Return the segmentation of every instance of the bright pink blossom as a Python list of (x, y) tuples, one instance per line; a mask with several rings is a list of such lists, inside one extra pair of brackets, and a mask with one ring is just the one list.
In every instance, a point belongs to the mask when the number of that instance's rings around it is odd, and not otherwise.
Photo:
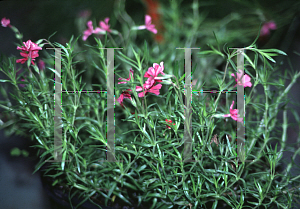
[(232, 103), (230, 107), (230, 114), (223, 115), (223, 117), (232, 117), (233, 120), (243, 123), (243, 118), (240, 118), (240, 115), (238, 113), (239, 110), (237, 109), (233, 109), (234, 101), (232, 101)]
[[(146, 77), (148, 78), (144, 85), (143, 84), (144, 90), (144, 94), (143, 92), (139, 93), (139, 97), (144, 97), (147, 92), (153, 93), (157, 95), (159, 95), (159, 91), (163, 85), (159, 84), (155, 86), (153, 85), (158, 82), (162, 82), (161, 80), (157, 79), (158, 74), (160, 74), (164, 75), (163, 71), (164, 69), (163, 62), (161, 62), (159, 66), (156, 62), (152, 65), (154, 66), (147, 69), (149, 70), (145, 73), (144, 77)], [(138, 86), (136, 86), (136, 91), (141, 91), (143, 90), (142, 87)]]
[(100, 28), (102, 30), (109, 32), (111, 32), (110, 25), (108, 25), (109, 19), (111, 18), (106, 17), (108, 18), (105, 18), (104, 22), (102, 21), (99, 22)]
[(261, 29), (260, 36), (268, 36), (270, 34), (270, 30), (276, 30), (277, 28), (277, 26), (275, 22), (274, 21), (271, 21), (264, 23)]
[(126, 91), (123, 91), (117, 100), (124, 109), (123, 101), (126, 97), (127, 98), (131, 100), (132, 100), (131, 95), (130, 96), (129, 91), (131, 91), (131, 89), (127, 89)]
[(39, 44), (37, 44), (30, 41), (32, 40), (28, 40), (25, 44), (25, 42), (23, 42), (24, 46), (20, 47), (17, 47), (17, 50), (22, 50), (22, 52), (20, 52), (20, 55), (24, 57), (24, 58), (16, 60), (17, 64), (18, 63), (24, 64), (28, 59), (29, 58), (31, 58), (31, 62), (34, 66), (36, 64), (32, 61), (36, 60), (34, 59), (39, 56), (38, 51), (43, 49), (37, 45)]
[[(144, 77), (150, 78), (151, 77), (155, 78), (159, 76), (157, 75), (160, 74), (165, 75), (163, 71), (164, 70), (164, 66), (162, 61), (159, 66), (156, 62), (155, 64), (154, 62), (153, 67), (148, 68), (148, 70), (145, 74)], [(158, 82), (162, 82), (160, 80), (156, 79), (154, 79)]]
[[(143, 84), (144, 90), (144, 92), (139, 93), (138, 96), (140, 97), (144, 97), (148, 92), (151, 93), (158, 95), (160, 94), (159, 90), (160, 90), (162, 86), (163, 85), (159, 84), (155, 86), (153, 85), (156, 83), (153, 78), (148, 78), (148, 79), (144, 85)], [(136, 86), (136, 91), (143, 91), (142, 87), (138, 86)]]
[[(170, 120), (166, 119), (165, 121), (171, 125), (172, 124), (172, 120)], [(171, 129), (171, 127), (167, 125), (167, 128), (170, 129)], [(176, 125), (174, 122), (173, 125)]]
[(125, 79), (126, 78), (120, 78), (117, 80), (126, 80), (126, 81), (120, 82), (118, 82), (118, 84), (122, 84), (127, 83), (127, 81), (129, 81), (131, 79), (131, 75), (133, 80), (134, 79), (133, 74), (134, 71), (131, 69), (130, 68), (129, 78)]
[(86, 41), (88, 37), (94, 33), (96, 34), (100, 32), (101, 32), (105, 31), (97, 27), (94, 31), (92, 21), (88, 21), (87, 23), (88, 29), (84, 31), (83, 41)]
[(6, 19), (5, 16), (3, 19), (2, 17), (1, 24), (3, 27), (11, 27), (10, 23), (10, 19)]
[(153, 34), (157, 34), (157, 29), (156, 29), (154, 24), (152, 24), (151, 17), (150, 15), (145, 15), (145, 25), (139, 26), (138, 29), (140, 30), (145, 29), (150, 30), (148, 31), (155, 33)]
[(234, 80), (238, 83), (233, 87), (237, 87), (235, 86), (240, 85), (246, 87), (251, 87), (252, 85), (253, 84), (249, 81), (251, 80), (250, 75), (249, 77), (246, 73), (243, 77), (242, 74), (242, 70), (239, 69), (238, 71), (240, 71), (236, 73), (237, 75), (236, 77), (234, 73), (233, 73), (230, 75), (236, 78), (236, 80)]

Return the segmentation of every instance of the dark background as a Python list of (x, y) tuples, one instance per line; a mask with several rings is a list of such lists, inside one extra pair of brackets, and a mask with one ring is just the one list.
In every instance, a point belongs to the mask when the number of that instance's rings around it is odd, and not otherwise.
[[(98, 0), (96, 1), (0, 1), (0, 18), (5, 17), (10, 19), (12, 25), (16, 26), (23, 35), (23, 40), (29, 40), (36, 41), (42, 38), (47, 38), (56, 31), (58, 32), (50, 40), (64, 44), (72, 35), (79, 36), (86, 28), (85, 24), (82, 31), (78, 31), (75, 20), (81, 11), (88, 9), (91, 13), (90, 19), (98, 22), (106, 17), (112, 17), (113, 1), (102, 1)], [(36, 161), (32, 155), (29, 157), (14, 157), (10, 156), (10, 150), (15, 147), (28, 150), (31, 142), (27, 139), (14, 135), (10, 137), (4, 136), (4, 132), (1, 129), (0, 134), (0, 209), (30, 209), (34, 208), (41, 209), (50, 209), (51, 204), (41, 185), (39, 173), (32, 175)], [(285, 51), (288, 55), (294, 69), (299, 71), (300, 67), (300, 57), (293, 52), (295, 51), (300, 52), (300, 37), (299, 16), (296, 16), (289, 24), (285, 26), (284, 31), (269, 46)], [(17, 41), (12, 31), (8, 28), (0, 27), (0, 52), (8, 56), (14, 55), (19, 58), (19, 52), (13, 43)], [(130, 15), (142, 17), (145, 13), (144, 5), (139, 1), (132, 0), (126, 3), (126, 7)], [(288, 127), (288, 142), (293, 143), (297, 142), (298, 138), (299, 127)], [(300, 100), (299, 81), (291, 90), (289, 96), (294, 102), (299, 104)], [(273, 7), (277, 7), (284, 2), (276, 1), (264, 1), (263, 5), (271, 12)], [(215, 10), (221, 11), (213, 15), (221, 17), (231, 8), (225, 8), (226, 4), (223, 0), (219, 8)], [(282, 63), (281, 69), (282, 73), (289, 67), (287, 58), (281, 58), (280, 63)], [(288, 115), (289, 123), (295, 123), (294, 117), (289, 113)], [(285, 153), (284, 158), (289, 159), (293, 153)], [(300, 111), (298, 106), (290, 104), (289, 107)], [(282, 111), (278, 116), (279, 124), (282, 120)], [(299, 175), (299, 171), (293, 170), (293, 175)], [(285, 1), (285, 5), (288, 9), (289, 1)], [(284, 13), (277, 15), (285, 18)], [(295, 162), (300, 163), (299, 156)], [(113, 27), (114, 23), (112, 19), (110, 23)], [(0, 80), (4, 76), (0, 74)]]

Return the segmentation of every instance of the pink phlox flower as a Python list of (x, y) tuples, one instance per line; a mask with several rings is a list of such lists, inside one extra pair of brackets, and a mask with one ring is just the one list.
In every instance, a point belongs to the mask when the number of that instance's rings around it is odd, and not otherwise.
[(239, 110), (237, 109), (233, 109), (234, 101), (232, 101), (232, 103), (230, 107), (230, 114), (226, 114), (222, 116), (225, 117), (232, 117), (233, 120), (243, 123), (243, 118), (240, 118), (240, 115), (238, 113)]
[[(166, 119), (165, 121), (171, 125), (172, 124), (172, 120), (170, 120)], [(167, 125), (166, 127), (169, 129), (171, 129), (171, 127)], [(173, 125), (176, 125), (174, 122)]]
[(156, 29), (154, 24), (152, 24), (152, 20), (150, 15), (145, 15), (145, 25), (139, 26), (138, 29), (140, 30), (145, 29), (150, 30), (148, 31), (155, 33), (153, 34), (157, 34), (157, 29)]
[(271, 21), (264, 23), (261, 29), (260, 36), (268, 36), (270, 34), (270, 30), (276, 30), (277, 28), (277, 26), (275, 22), (274, 21)]
[(246, 74), (243, 77), (242, 74), (242, 70), (239, 69), (238, 71), (240, 71), (235, 74), (237, 74), (236, 77), (234, 73), (233, 73), (230, 75), (236, 78), (235, 80), (237, 83), (234, 87), (238, 86), (236, 85), (241, 85), (241, 86), (243, 85), (245, 87), (251, 87), (252, 85), (251, 81), (250, 83), (251, 78), (250, 76)]
[[(159, 84), (155, 86), (153, 85), (158, 82), (163, 82), (160, 80), (155, 78), (159, 75), (158, 74), (166, 75), (163, 72), (164, 68), (163, 63), (162, 61), (159, 66), (156, 62), (152, 65), (154, 66), (147, 69), (149, 70), (145, 73), (144, 77), (148, 78), (144, 85), (143, 83), (144, 91), (144, 92), (139, 93), (139, 97), (144, 97), (147, 92), (153, 93), (157, 95), (159, 95), (159, 91), (163, 85)], [(136, 91), (141, 91), (143, 90), (142, 87), (138, 86), (136, 87)]]
[[(159, 90), (161, 89), (162, 85), (160, 84), (154, 86), (155, 82), (154, 78), (148, 78), (148, 79), (145, 83), (144, 85), (143, 83), (144, 91), (144, 92), (139, 93), (138, 96), (140, 97), (144, 97), (148, 92), (151, 93), (158, 95), (160, 94)], [(136, 91), (143, 91), (142, 87), (140, 86), (136, 86)]]
[(133, 80), (134, 79), (133, 74), (134, 71), (131, 69), (130, 68), (129, 76), (130, 77), (126, 79), (124, 78), (120, 78), (117, 80), (126, 80), (126, 81), (120, 82), (118, 82), (118, 84), (122, 84), (127, 83), (127, 81), (129, 81), (131, 78), (131, 76)]
[(126, 89), (128, 90), (123, 91), (117, 100), (124, 109), (123, 99), (124, 100), (126, 98), (130, 99), (131, 100), (132, 100), (131, 95), (130, 96), (129, 91), (131, 91), (131, 89)]
[(95, 30), (93, 28), (92, 21), (88, 21), (87, 23), (88, 29), (84, 31), (83, 41), (86, 41), (88, 37), (94, 33), (96, 34), (100, 32), (101, 32), (105, 31), (97, 27)]
[(99, 22), (100, 28), (101, 29), (108, 32), (111, 32), (110, 25), (108, 25), (108, 23), (110, 19), (111, 18), (106, 17), (108, 18), (105, 18), (104, 22), (102, 21)]
[(28, 59), (29, 58), (31, 58), (31, 62), (34, 66), (36, 64), (32, 61), (36, 60), (34, 59), (39, 56), (38, 51), (43, 49), (37, 45), (39, 44), (34, 43), (30, 40), (29, 40), (26, 42), (27, 43), (23, 42), (24, 46), (20, 47), (17, 47), (18, 50), (22, 50), (22, 52), (20, 52), (20, 55), (24, 57), (24, 58), (16, 60), (17, 64), (18, 63), (24, 64)]
[(160, 74), (165, 75), (163, 71), (164, 69), (163, 61), (162, 63), (161, 61), (159, 66), (156, 62), (155, 64), (154, 62), (153, 67), (148, 68), (148, 70), (145, 74), (144, 77), (151, 78), (149, 77), (153, 77), (155, 80), (156, 82), (160, 82), (162, 81), (154, 78), (159, 77), (158, 76), (158, 74)]
[(38, 62), (38, 68), (41, 70), (45, 69), (45, 62), (44, 61), (40, 59)]
[(10, 19), (6, 19), (5, 16), (3, 19), (2, 17), (1, 24), (3, 27), (11, 27), (10, 23)]

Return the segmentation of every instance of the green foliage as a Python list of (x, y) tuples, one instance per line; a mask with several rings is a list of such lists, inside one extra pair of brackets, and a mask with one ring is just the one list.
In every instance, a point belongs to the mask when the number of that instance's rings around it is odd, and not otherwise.
[[(53, 77), (56, 72), (53, 67), (54, 53), (49, 50), (44, 52), (47, 70), (41, 72), (37, 69), (26, 78), (26, 86), (21, 88), (19, 78), (16, 71), (16, 58), (1, 57), (0, 69), (8, 78), (0, 81), (3, 84), (0, 89), (6, 99), (0, 103), (5, 112), (1, 117), (2, 128), (15, 130), (30, 135), (34, 141), (39, 159), (35, 172), (46, 165), (46, 175), (54, 178), (53, 185), (61, 185), (69, 191), (71, 196), (79, 194), (86, 200), (105, 198), (105, 203), (119, 201), (130, 205), (134, 202), (156, 208), (217, 208), (223, 206), (230, 208), (290, 208), (294, 200), (299, 196), (300, 176), (290, 176), (290, 170), (294, 165), (293, 161), (288, 164), (286, 169), (282, 169), (282, 154), (288, 147), (294, 151), (293, 160), (300, 152), (300, 148), (287, 145), (286, 140), (287, 123), (286, 114), (287, 94), (300, 75), (299, 71), (291, 76), (292, 81), (286, 88), (283, 83), (288, 77), (280, 78), (276, 74), (275, 57), (286, 53), (275, 49), (258, 49), (254, 43), (244, 48), (245, 64), (245, 73), (251, 77), (252, 87), (245, 89), (246, 122), (247, 126), (245, 146), (245, 162), (238, 162), (236, 144), (236, 122), (230, 118), (223, 118), (223, 114), (228, 114), (231, 101), (235, 100), (236, 94), (210, 93), (202, 92), (209, 89), (234, 90), (231, 74), (237, 71), (235, 60), (239, 51), (225, 46), (220, 50), (225, 41), (217, 39), (219, 33), (213, 34), (212, 39), (205, 38), (210, 49), (206, 49), (195, 33), (202, 24), (213, 24), (204, 22), (205, 14), (201, 15), (196, 11), (199, 1), (192, 1), (193, 16), (181, 20), (193, 29), (191, 33), (184, 36), (184, 42), (179, 40), (186, 30), (179, 30), (170, 24), (165, 24), (169, 34), (164, 37), (172, 39), (169, 46), (160, 47), (150, 42), (144, 41), (141, 45), (136, 44), (134, 38), (127, 40), (115, 40), (110, 36), (93, 38), (95, 45), (83, 44), (79, 37), (75, 41), (73, 35), (68, 44), (51, 43), (49, 39), (42, 43), (61, 49), (62, 55), (62, 90), (75, 92), (62, 92), (62, 159), (69, 162), (58, 162), (46, 163), (46, 160), (54, 160), (54, 102)], [(114, 47), (117, 42), (127, 47), (122, 50), (115, 50), (115, 75), (123, 78), (128, 76), (130, 67), (134, 70), (134, 79), (123, 85), (114, 84), (117, 98), (124, 90), (132, 89), (133, 103), (126, 101), (124, 111), (116, 101), (115, 108), (115, 156), (118, 161), (113, 163), (106, 162), (106, 147), (108, 146), (106, 134), (107, 94), (103, 92), (99, 93), (87, 93), (82, 91), (91, 88), (106, 89), (107, 61), (105, 47)], [(195, 56), (200, 61), (192, 68), (193, 78), (197, 78), (196, 71), (214, 60), (213, 69), (210, 73), (201, 70), (196, 91), (192, 95), (192, 157), (196, 162), (185, 162), (184, 126), (186, 121), (184, 99), (185, 89), (184, 58), (175, 59), (175, 48), (183, 43), (188, 47), (195, 43), (204, 48)], [(159, 95), (149, 94), (142, 98), (138, 97), (134, 87), (142, 86), (145, 81), (144, 74), (150, 66), (164, 61), (164, 83)], [(170, 1), (171, 11), (164, 7), (168, 21), (178, 24), (180, 19), (179, 1)], [(17, 105), (13, 105), (5, 91), (5, 84), (11, 84), (14, 89), (13, 99)], [(276, 118), (280, 109), (284, 109), (284, 124), (277, 124)], [(264, 89), (264, 97), (255, 96), (257, 85), (262, 85)], [(225, 71), (221, 72), (215, 69), (218, 62), (225, 63)], [(281, 138), (276, 137), (273, 133), (282, 128)], [(270, 85), (277, 88), (277, 94), (270, 93)], [(220, 23), (232, 21), (239, 16), (234, 16)], [(18, 155), (22, 151), (15, 149), (11, 154)], [(11, 120), (3, 122), (5, 114), (9, 116)], [(275, 149), (270, 145), (271, 141), (277, 141)], [(293, 111), (299, 125), (299, 116)], [(167, 123), (166, 119), (172, 119), (172, 125)], [(194, 24), (192, 18), (200, 18)], [(212, 27), (221, 27), (216, 22)], [(28, 71), (32, 67), (29, 62)]]

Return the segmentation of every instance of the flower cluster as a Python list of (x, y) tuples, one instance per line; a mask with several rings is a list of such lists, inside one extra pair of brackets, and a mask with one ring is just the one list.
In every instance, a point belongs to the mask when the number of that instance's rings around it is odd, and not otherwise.
[[(233, 73), (230, 75), (236, 78), (235, 81), (238, 83), (233, 87), (237, 87), (235, 86), (240, 85), (246, 87), (251, 87), (252, 85), (253, 84), (249, 81), (251, 80), (250, 76), (246, 74), (243, 76), (242, 70), (239, 69), (236, 75), (236, 77), (234, 73)], [(234, 120), (243, 123), (243, 118), (240, 118), (240, 115), (238, 113), (238, 109), (233, 109), (234, 101), (232, 101), (232, 103), (230, 107), (230, 114), (226, 114), (222, 116), (225, 117), (230, 117)]]
[(88, 21), (87, 23), (88, 29), (85, 31), (84, 32), (83, 41), (86, 41), (89, 36), (93, 34), (104, 34), (106, 32), (111, 32), (110, 25), (108, 25), (109, 19), (110, 18), (105, 18), (105, 21), (100, 21), (99, 24), (100, 27), (98, 27), (94, 30), (93, 28), (92, 21)]
[[(161, 62), (160, 65), (156, 63), (153, 64), (153, 67), (149, 67), (147, 72), (145, 73), (144, 77), (148, 78), (143, 87), (139, 86), (136, 86), (136, 91), (141, 93), (138, 94), (139, 97), (144, 97), (148, 92), (154, 94), (159, 95), (159, 91), (163, 85), (159, 84), (155, 85), (156, 83), (161, 82), (163, 81), (157, 78), (158, 74), (166, 75), (163, 73), (164, 67), (163, 62)], [(120, 104), (124, 108), (123, 101), (126, 98), (132, 99), (130, 94), (128, 93), (133, 90), (129, 89), (126, 89), (128, 90), (123, 91), (117, 100)], [(127, 81), (118, 82), (118, 84), (128, 83), (126, 82), (132, 79), (131, 78), (133, 79), (133, 72), (134, 72), (131, 68), (130, 71), (129, 78), (125, 79), (126, 78), (120, 78), (117, 80), (125, 80)], [(144, 91), (145, 92), (141, 92), (139, 91)]]
[[(100, 21), (99, 24), (100, 27), (93, 28), (93, 25), (91, 20), (87, 22), (88, 29), (84, 31), (83, 36), (83, 41), (86, 41), (89, 36), (93, 34), (104, 34), (107, 32), (111, 33), (112, 32), (116, 32), (111, 29), (110, 30), (110, 26), (108, 23), (110, 19), (110, 18), (106, 17), (104, 21)], [(157, 33), (157, 29), (156, 29), (154, 24), (151, 23), (151, 19), (150, 15), (145, 15), (145, 25), (143, 25), (136, 27), (131, 28), (134, 29), (141, 30), (146, 29), (155, 34)]]
[(20, 55), (24, 57), (24, 58), (16, 60), (17, 64), (18, 63), (24, 64), (28, 59), (29, 58), (31, 58), (31, 62), (33, 66), (34, 65), (36, 64), (32, 61), (36, 60), (34, 59), (39, 56), (38, 51), (43, 49), (40, 47), (35, 43), (34, 43), (30, 40), (26, 41), (28, 42), (23, 42), (24, 46), (20, 47), (17, 47), (17, 50), (22, 50), (22, 52), (20, 52)]

